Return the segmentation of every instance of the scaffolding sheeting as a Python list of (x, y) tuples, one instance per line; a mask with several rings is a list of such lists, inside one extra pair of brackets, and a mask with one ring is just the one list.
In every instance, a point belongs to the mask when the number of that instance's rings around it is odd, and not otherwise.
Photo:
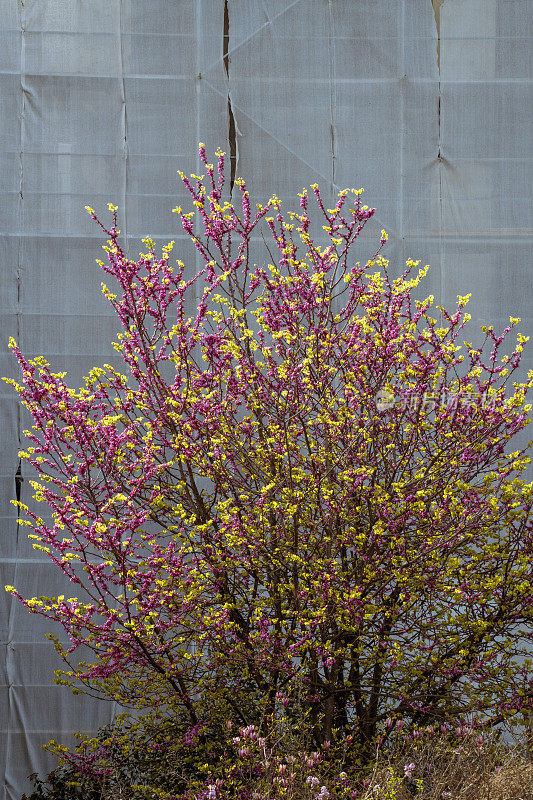
[[(197, 171), (197, 142), (204, 141), (210, 154), (220, 145), (234, 159), (237, 175), (246, 178), (254, 200), (264, 202), (274, 191), (292, 209), (301, 188), (318, 181), (326, 197), (345, 187), (366, 187), (366, 202), (378, 210), (360, 246), (360, 258), (370, 255), (382, 226), (391, 234), (386, 253), (398, 272), (409, 256), (432, 266), (426, 286), (444, 306), (453, 304), (457, 295), (472, 292), (472, 321), (503, 328), (511, 315), (523, 317), (523, 333), (531, 332), (529, 271), (533, 231), (531, 126), (533, 1), (527, 0), (166, 0), (1, 0), (0, 63), (0, 133), (1, 375), (17, 374), (6, 344), (12, 334), (27, 355), (43, 355), (75, 385), (91, 366), (110, 360), (118, 324), (100, 292), (101, 275), (94, 262), (101, 254), (102, 235), (83, 210), (89, 204), (105, 219), (107, 201), (117, 204), (124, 242), (132, 254), (139, 252), (141, 238), (150, 235), (159, 244), (175, 238), (175, 254), (195, 267), (195, 259), (170, 210), (186, 196), (176, 171)], [(54, 762), (39, 746), (52, 737), (70, 743), (74, 730), (92, 731), (112, 718), (114, 707), (52, 685), (57, 656), (45, 638), (46, 625), (1, 591), (0, 614), (0, 798), (19, 800), (30, 772), (50, 769)], [(17, 531), (16, 510), (8, 503), (15, 495), (21, 432), (28, 424), (6, 385), (0, 395), (2, 409), (0, 585), (12, 584), (26, 596), (58, 593), (62, 587), (56, 568), (31, 550), (24, 529)], [(28, 502), (31, 492), (23, 463), (22, 498)]]

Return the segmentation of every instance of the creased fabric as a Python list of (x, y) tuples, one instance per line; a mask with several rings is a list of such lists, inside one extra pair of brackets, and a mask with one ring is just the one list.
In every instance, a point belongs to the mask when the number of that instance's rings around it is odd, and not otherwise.
[[(195, 270), (197, 256), (176, 225), (171, 209), (187, 197), (175, 171), (197, 171), (197, 142), (204, 141), (210, 154), (219, 146), (235, 157), (236, 175), (246, 178), (254, 200), (262, 203), (274, 192), (292, 209), (302, 186), (317, 182), (331, 198), (341, 187), (366, 187), (365, 202), (379, 209), (361, 243), (358, 258), (370, 256), (383, 226), (390, 233), (387, 254), (397, 272), (409, 256), (431, 265), (425, 291), (450, 306), (458, 294), (472, 293), (472, 320), (504, 327), (510, 315), (523, 317), (522, 332), (531, 331), (530, 255), (533, 235), (531, 134), (533, 3), (529, 0), (444, 0), (439, 9), (439, 59), (436, 13), (430, 0), (229, 0), (224, 28), (224, 0), (2, 0), (0, 21), (0, 170), (2, 176), (0, 206), (0, 373), (16, 374), (6, 344), (12, 334), (27, 354), (42, 354), (77, 384), (92, 365), (114, 359), (111, 343), (118, 326), (100, 292), (101, 274), (93, 261), (101, 256), (102, 235), (83, 210), (90, 204), (105, 221), (107, 201), (118, 205), (123, 239), (131, 255), (139, 252), (141, 238), (150, 235), (159, 244), (175, 238), (175, 253)], [(48, 626), (0, 591), (0, 800), (14, 800), (30, 787), (25, 776), (54, 766), (39, 746), (51, 737), (70, 743), (75, 729), (93, 731), (113, 718), (113, 704), (75, 696), (52, 682), (57, 657), (44, 636)], [(58, 571), (31, 549), (12, 504), (22, 429), (30, 424), (7, 385), (0, 390), (2, 446), (0, 450), (0, 584), (13, 584), (26, 596), (64, 591)], [(22, 500), (31, 501), (30, 476), (22, 465)]]

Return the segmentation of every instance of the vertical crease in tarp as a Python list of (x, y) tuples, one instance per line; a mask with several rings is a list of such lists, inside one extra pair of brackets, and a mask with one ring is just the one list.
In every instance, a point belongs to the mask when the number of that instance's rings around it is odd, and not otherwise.
[(437, 32), (437, 65), (439, 73), (439, 79), (440, 77), (440, 15), (441, 7), (444, 1), (445, 0), (431, 0), (434, 13), (436, 30)]
[(401, 15), (401, 33), (399, 45), (400, 49), (399, 66), (400, 64), (398, 87), (400, 102), (400, 138), (399, 157), (400, 161), (399, 176), (400, 183), (398, 197), (399, 208), (398, 211), (398, 235), (402, 242), (405, 240), (404, 219), (405, 190), (404, 173), (404, 152), (406, 145), (406, 104), (407, 78), (405, 57), (406, 51), (406, 0), (402, 0)]
[[(268, 130), (253, 116), (241, 107), (233, 103), (233, 108), (238, 111), (240, 116), (249, 120), (260, 130), (264, 132), (275, 142), (296, 160), (306, 167), (313, 171), (314, 175), (326, 183), (330, 183), (331, 179), (331, 175), (325, 175), (315, 166), (301, 156), (297, 149), (291, 149), (288, 145), (287, 141), (283, 141), (278, 137)], [(202, 77), (208, 87), (220, 96), (221, 93), (214, 83), (207, 80)], [(242, 135), (236, 124), (236, 131), (238, 136)]]
[(265, 15), (267, 22), (266, 24), (271, 25), (271, 19), (269, 13), (268, 14), (268, 9), (265, 4), (264, 0), (261, 0), (261, 6)]
[(335, 152), (335, 120), (337, 100), (336, 99), (335, 60), (335, 43), (334, 20), (332, 10), (333, 0), (328, 0), (328, 38), (330, 82), (330, 127), (331, 149), (331, 159), (332, 163), (331, 172), (331, 191), (334, 196), (336, 192), (335, 161), (336, 157)]
[(124, 46), (123, 23), (123, 15), (124, 13), (123, 0), (119, 0), (118, 31), (118, 40), (120, 59), (121, 92), (122, 114), (121, 118), (122, 134), (122, 161), (123, 167), (122, 190), (122, 207), (123, 233), (126, 252), (128, 248), (127, 229), (127, 221), (128, 217), (126, 208), (128, 183), (128, 150), (127, 127), (127, 111), (126, 92), (125, 69)]
[(438, 77), (437, 91), (438, 93), (438, 108), (437, 112), (438, 120), (438, 129), (437, 154), (439, 177), (438, 183), (439, 187), (439, 251), (440, 267), (439, 271), (440, 277), (440, 296), (444, 298), (444, 291), (445, 287), (443, 265), (443, 243), (442, 239), (443, 231), (443, 173), (442, 175), (443, 166), (441, 148), (441, 72), (440, 68), (441, 62), (441, 32), (440, 18), (441, 10), (444, 0), (432, 0), (432, 4), (434, 12), (436, 37), (436, 50)]
[(238, 148), (236, 135), (237, 129), (232, 103), (229, 66), (230, 62), (229, 51), (229, 27), (230, 23), (229, 18), (229, 7), (228, 0), (224, 0), (223, 35), (223, 60), (228, 88), (228, 138), (230, 154), (230, 198), (232, 195), (236, 175), (238, 160)]
[[(303, 0), (295, 0), (286, 7), (281, 10), (273, 16), (269, 18), (264, 5), (264, 0), (262, 0), (262, 7), (268, 19), (268, 21), (253, 29), (240, 41), (236, 40), (232, 47), (228, 47), (228, 55), (231, 59), (232, 54), (245, 45), (253, 38), (257, 38), (265, 28), (273, 26), (271, 25), (295, 7), (303, 2)], [(211, 63), (204, 69), (207, 73), (215, 64)]]

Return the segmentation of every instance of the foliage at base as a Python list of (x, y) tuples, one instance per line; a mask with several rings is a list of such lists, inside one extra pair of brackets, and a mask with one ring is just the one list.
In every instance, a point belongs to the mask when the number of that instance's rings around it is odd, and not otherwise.
[(79, 737), (79, 743), (73, 752), (52, 741), (46, 748), (60, 755), (60, 765), (44, 781), (33, 775), (34, 791), (22, 800), (164, 800), (360, 800), (480, 800), (489, 796), (493, 800), (533, 800), (533, 767), (529, 762), (526, 736), (515, 728), (511, 731), (513, 743), (501, 739), (501, 730), (481, 733), (474, 719), (469, 726), (416, 730), (399, 735), (384, 751), (377, 747), (371, 763), (360, 769), (348, 757), (346, 747), (323, 753), (299, 750), (298, 731), (278, 730), (278, 739), (269, 745), (253, 726), (233, 730), (232, 722), (218, 728), (191, 730), (185, 721), (148, 715), (140, 720), (123, 714), (111, 725), (101, 729), (94, 738)]

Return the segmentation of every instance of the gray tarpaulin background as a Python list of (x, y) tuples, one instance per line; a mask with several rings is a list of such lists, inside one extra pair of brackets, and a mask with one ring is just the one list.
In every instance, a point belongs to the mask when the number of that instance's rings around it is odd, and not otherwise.
[[(327, 194), (344, 187), (366, 187), (366, 202), (379, 209), (360, 250), (368, 256), (381, 226), (390, 232), (387, 256), (400, 265), (410, 256), (432, 265), (427, 289), (446, 305), (471, 290), (473, 320), (505, 326), (510, 315), (523, 317), (522, 331), (531, 332), (532, 159), (531, 142), (533, 1), (525, 0), (222, 0), (0, 0), (0, 167), (2, 176), (0, 206), (0, 374), (15, 374), (6, 343), (12, 334), (27, 354), (43, 354), (76, 383), (90, 366), (109, 359), (117, 325), (100, 293), (101, 274), (93, 261), (101, 255), (99, 233), (83, 209), (87, 203), (105, 217), (108, 200), (119, 205), (121, 227), (131, 254), (139, 252), (140, 238), (150, 234), (159, 244), (176, 238), (175, 255), (189, 254), (170, 209), (184, 196), (176, 170), (195, 171), (198, 140), (205, 141), (211, 154), (219, 145), (237, 159), (237, 174), (247, 179), (257, 201), (275, 192), (291, 208), (301, 187), (317, 181)], [(1, 591), (0, 604), (0, 798), (19, 798), (29, 772), (53, 766), (39, 746), (52, 736), (70, 742), (74, 729), (92, 730), (111, 719), (114, 707), (54, 686), (55, 653), (44, 637), (47, 627)], [(27, 424), (7, 386), (0, 390), (2, 428), (0, 456), (0, 585), (13, 584), (26, 596), (61, 591), (56, 569), (32, 551), (8, 501), (15, 496), (20, 432)], [(23, 469), (22, 496), (28, 500), (28, 476)]]

